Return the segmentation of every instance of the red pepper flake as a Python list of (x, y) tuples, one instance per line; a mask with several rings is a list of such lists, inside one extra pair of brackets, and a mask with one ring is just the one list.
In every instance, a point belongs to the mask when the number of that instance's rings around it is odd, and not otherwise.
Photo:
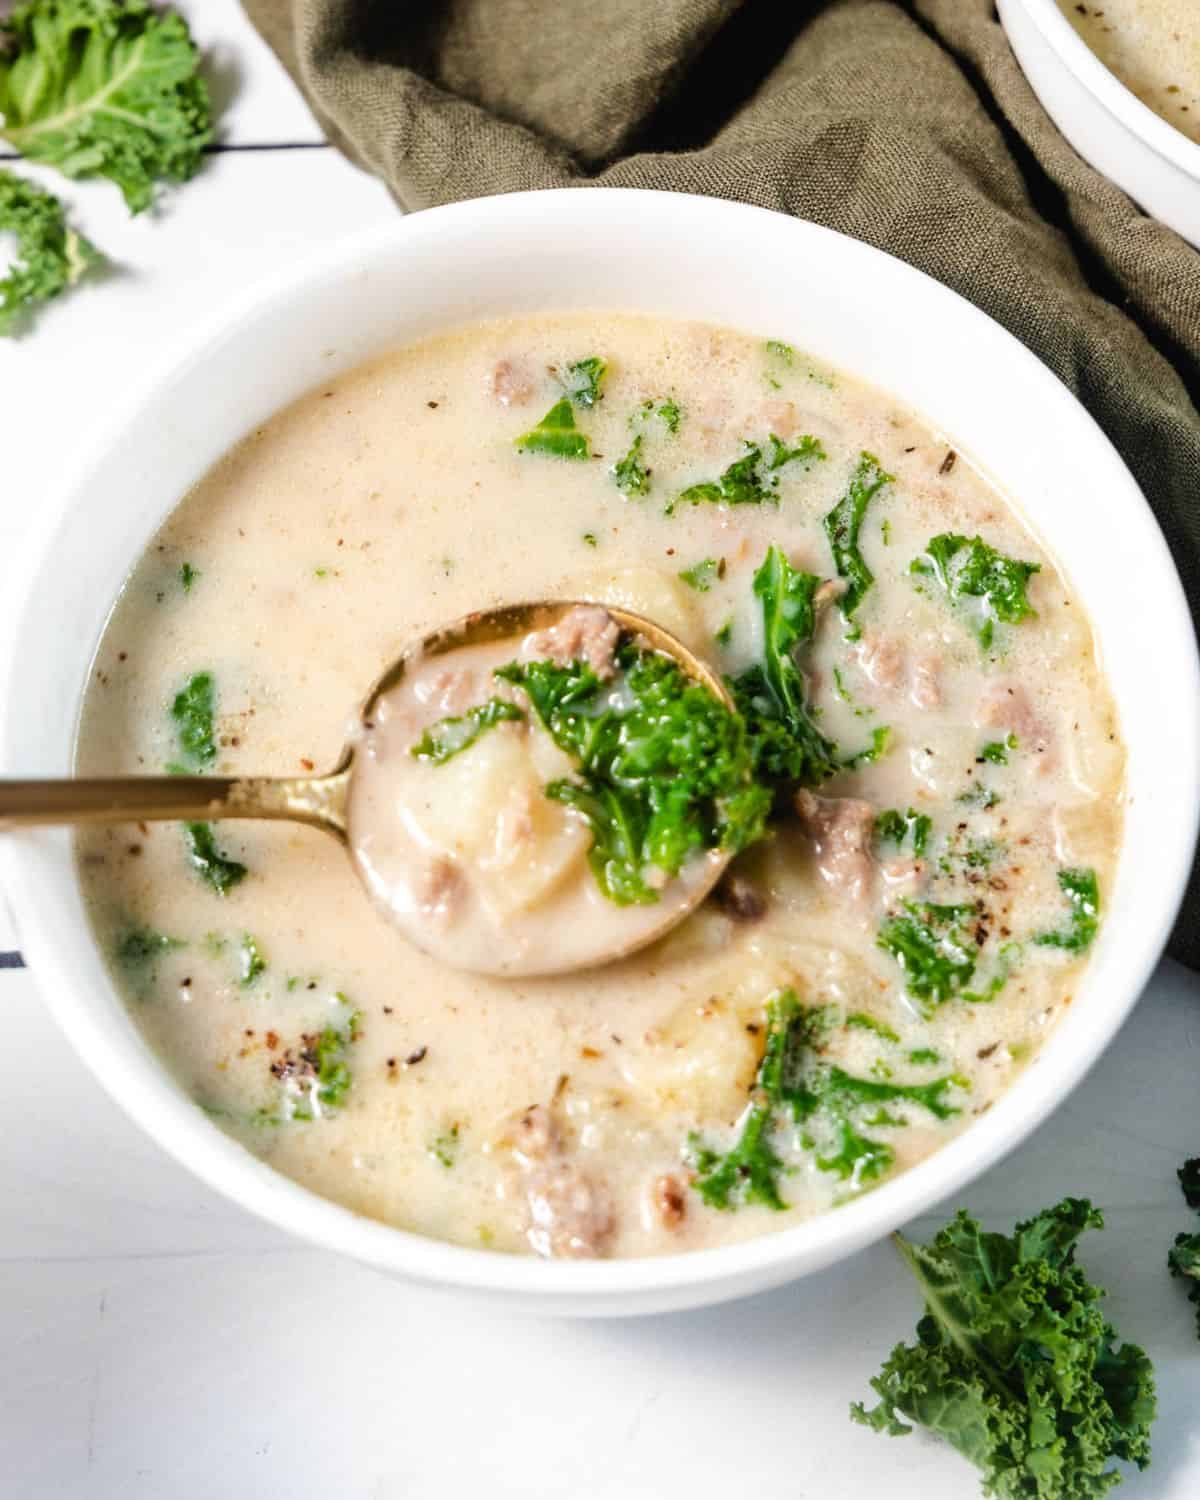
[(301, 766), (306, 770), (312, 772), (315, 768), (315, 763), (310, 759), (301, 756), (300, 761)]

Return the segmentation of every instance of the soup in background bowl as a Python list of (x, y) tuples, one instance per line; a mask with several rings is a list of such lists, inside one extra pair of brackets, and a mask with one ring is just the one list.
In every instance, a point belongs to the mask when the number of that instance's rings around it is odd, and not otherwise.
[(1018, 62), (1042, 105), (1079, 155), (1114, 182), (1147, 211), (1195, 245), (1200, 245), (1200, 155), (1194, 101), (1200, 82), (1200, 43), (1196, 13), (1188, 0), (1118, 0), (1115, 5), (1067, 3), (1063, 0), (997, 0), (998, 13)]
[[(531, 985), (509, 1025), (496, 1026), (494, 985), (434, 971), (370, 914), (339, 852), (306, 832), (221, 825), (217, 852), (252, 871), (223, 898), (196, 882), (180, 832), (166, 827), (91, 891), (105, 937), (92, 940), (68, 838), (47, 832), (9, 841), (3, 855), (26, 948), (70, 1037), (112, 1092), (161, 1142), (221, 1189), (282, 1225), (389, 1270), (560, 1311), (624, 1312), (683, 1306), (762, 1288), (837, 1259), (954, 1190), (1023, 1136), (1081, 1076), (1130, 1006), (1165, 938), (1190, 860), (1196, 813), (1196, 657), (1181, 593), (1157, 530), (1113, 452), (1061, 385), (988, 319), (905, 266), (817, 227), (710, 200), (604, 191), (526, 195), (419, 215), (252, 298), (132, 404), (57, 507), (18, 617), (2, 738), (9, 770), (67, 770), (79, 692), (109, 608), (133, 562), (146, 555), (104, 638), (131, 622), (140, 675), (114, 679), (86, 708), (82, 756), (138, 752), (158, 770), (178, 727), (161, 695), (210, 672), (219, 716), (264, 717), (254, 767), (288, 769), (336, 750), (350, 704), (409, 631), (484, 602), (443, 546), (435, 465), (453, 449), (480, 488), (520, 480), (536, 527), (481, 506), (456, 555), (486, 559), (494, 596), (545, 590), (544, 546), (553, 546), (561, 581), (642, 569), (635, 606), (660, 619), (667, 597), (736, 681), (764, 662), (761, 572), (776, 545), (793, 571), (838, 577), (822, 519), (849, 491), (867, 452), (891, 479), (871, 496), (859, 542), (876, 580), (856, 621), (829, 595), (801, 657), (814, 724), (851, 761), (773, 816), (774, 835), (740, 857), (769, 904), (756, 925), (753, 900), (707, 909), (664, 944), (661, 974), (645, 954), (599, 976), (583, 1007)], [(962, 805), (969, 839), (1006, 804), (1043, 797), (1042, 840), (1060, 808), (1037, 765), (1073, 689), (1065, 679), (1044, 699), (1023, 655), (1044, 627), (1080, 672), (1097, 789), (1125, 780), (1125, 809), (1102, 814), (1090, 852), (1105, 919), (1077, 984), (1070, 950), (1047, 947), (992, 994), (1000, 953), (985, 933), (963, 994), (906, 1010), (902, 941), (876, 946), (902, 899), (952, 909), (936, 888), (884, 896), (882, 865), (909, 859), (924, 751), (963, 762), (930, 794), (941, 810)], [(744, 1136), (746, 1109), (770, 1094), (769, 1041), (831, 1006), (805, 1087), (860, 1080), (851, 1126), (893, 1158), (870, 1182), (821, 1167), (841, 1138), (836, 1116), (815, 1121), (776, 1179), (786, 1210), (753, 1199), (724, 1207), (718, 1174)], [(548, 1191), (593, 1143), (638, 1181), (591, 1172), (601, 1254), (571, 1262), (477, 1248), (487, 1227), (497, 1248), (528, 1249)], [(350, 528), (352, 503), (334, 481), (370, 467), (374, 443), (430, 464), (416, 493), (389, 463), (383, 493), (424, 520), (409, 546), (353, 578), (333, 572), (389, 543)], [(722, 384), (735, 393), (708, 436), (649, 430), (641, 448), (658, 489), (630, 497), (608, 472), (633, 444), (630, 416), (663, 382), (670, 347), (678, 348), (681, 408)], [(724, 1032), (700, 1129), (678, 1108), (669, 1050), (641, 1031), (632, 1063), (600, 1041), (601, 1014)], [(1030, 617), (999, 621), (985, 646), (979, 594), (938, 583), (936, 536), (981, 537), (997, 556), (1028, 565)], [(516, 446), (556, 406), (563, 365), (597, 353), (612, 360), (602, 401), (573, 415), (597, 458), (576, 466)], [(1039, 1050), (980, 1035), (970, 1058), (965, 1033), (1001, 1011), (1046, 959), (1045, 1003), (1063, 1016)], [(414, 1191), (353, 1168), (350, 1129), (357, 1090), (380, 1107), (371, 1153), (403, 1116)], [(125, 917), (188, 947), (150, 950), (160, 998), (121, 995), (108, 968)], [(825, 457), (760, 469), (763, 503), (671, 499), (722, 482), (749, 442), (761, 460), (817, 437)], [(1014, 663), (1033, 714), (1010, 723), (961, 686), (993, 647)], [(1055, 857), (1031, 881), (1019, 935), (1069, 931), (1074, 901)], [(351, 1083), (326, 1116), (265, 1124), (245, 1116), (301, 1096), (312, 1069), (337, 1082), (344, 1061)], [(275, 606), (293, 638), (282, 680), (251, 681), (260, 632), (237, 627)], [(527, 405), (497, 401), (491, 376), (513, 354), (536, 364)], [(288, 425), (302, 447), (290, 480), (256, 492), (254, 456), (282, 458)], [(937, 641), (943, 718), (912, 703), (918, 662)], [(667, 1105), (629, 1128), (597, 1104), (610, 1087), (644, 1098)], [(321, 426), (358, 446), (318, 474), (305, 444)], [(692, 982), (719, 974), (729, 1011), (707, 1018), (685, 1003)], [(389, 950), (389, 989), (409, 992), (404, 1019), (378, 986), (382, 965), (350, 940), (365, 933)], [(904, 613), (904, 658), (893, 674), (877, 628), (892, 607)], [(647, 1169), (671, 1161), (687, 1206), (672, 1227), (673, 1189), (646, 1192)], [(841, 838), (842, 805), (872, 804), (871, 842)], [(858, 894), (835, 856), (855, 846), (870, 859), (871, 888)], [(840, 979), (823, 959), (860, 894)], [(455, 395), (411, 378), (450, 367), (472, 370)], [(349, 1205), (319, 1196), (258, 1159), (265, 1129), (278, 1165)], [(412, 404), (408, 450), (387, 415), (389, 399)], [(135, 902), (210, 900), (211, 925), (191, 906), (137, 909)], [(284, 1076), (272, 1071), (259, 1020), (277, 1034)], [(84, 504), (105, 509), (102, 534), (77, 526)], [(178, 993), (200, 982), (213, 1004), (189, 1009)], [(272, 860), (306, 874), (272, 891)], [(895, 1023), (944, 1029), (925, 1048)], [(222, 504), (231, 525), (186, 529)], [(458, 985), (467, 1024), (454, 1029), (449, 984)], [(630, 1130), (631, 1152), (602, 1139), (612, 1127)], [(167, 599), (140, 596), (158, 566)], [(864, 756), (887, 725), (897, 748)], [(510, 1068), (492, 1057), (498, 1037), (512, 1043)], [(758, 275), (735, 275), (752, 242)], [(777, 1119), (777, 1152), (790, 1148), (789, 1121)], [(447, 1071), (418, 1081), (444, 1047)], [(1090, 665), (1089, 616), (1105, 677)], [(1138, 594), (1136, 621), (1112, 604)]]

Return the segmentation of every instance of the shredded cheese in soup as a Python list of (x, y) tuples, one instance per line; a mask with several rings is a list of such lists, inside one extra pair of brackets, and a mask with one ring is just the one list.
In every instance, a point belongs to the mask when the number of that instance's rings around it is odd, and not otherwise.
[[(1052, 559), (988, 479), (903, 405), (789, 346), (711, 327), (608, 315), (550, 316), (486, 324), (398, 351), (333, 379), (255, 430), (181, 501), (131, 574), (99, 645), (79, 733), (79, 771), (301, 774), (336, 763), (362, 692), (407, 644), (441, 624), (500, 603), (553, 598), (593, 601), (549, 634), (416, 670), (357, 745), (368, 768), (351, 794), (352, 834), (372, 895), (337, 842), (310, 828), (277, 824), (150, 825), (79, 834), (79, 867), (97, 934), (142, 1034), (200, 1109), (274, 1168), (355, 1211), (428, 1235), (498, 1250), (556, 1256), (646, 1256), (730, 1243), (834, 1210), (967, 1130), (1027, 1065), (1075, 994), (1118, 858), (1124, 753), (1085, 613)], [(547, 978), (521, 972), (522, 955), (574, 952), (587, 926), (626, 935), (726, 857), (731, 860), (713, 894), (665, 938), (616, 963)], [(616, 626), (605, 606), (644, 615), (714, 663), (729, 686), (732, 711)], [(493, 976), (455, 966), (490, 953), (510, 956)], [(379, 906), (426, 926), (412, 942)]]

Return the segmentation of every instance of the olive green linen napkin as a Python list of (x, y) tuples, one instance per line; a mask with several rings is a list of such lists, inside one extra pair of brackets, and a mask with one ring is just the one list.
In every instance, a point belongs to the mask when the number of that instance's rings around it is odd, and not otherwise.
[[(1195, 615), (1200, 601), (1200, 255), (1085, 164), (1059, 134), (1024, 81), (988, 0), (605, 0), (244, 0), (246, 10), (301, 85), (334, 141), (385, 182), (409, 210), (491, 193), (579, 184), (666, 188), (748, 201), (829, 225), (913, 263), (971, 300), (1019, 337), (1078, 395), (1120, 450), (1149, 498), (1178, 562)], [(1171, 946), (1174, 955), (1200, 968), (1200, 882), (1195, 877)], [(1090, 496), (1078, 494), (1080, 521), (1087, 525)]]

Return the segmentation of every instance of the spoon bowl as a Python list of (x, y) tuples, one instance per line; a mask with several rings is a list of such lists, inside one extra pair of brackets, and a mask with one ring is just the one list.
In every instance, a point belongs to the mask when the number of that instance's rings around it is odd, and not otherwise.
[(663, 936), (707, 897), (729, 863), (730, 851), (712, 850), (687, 880), (672, 881), (671, 898), (637, 910), (640, 920), (627, 922), (628, 935), (618, 941), (577, 945), (568, 956), (554, 957), (560, 950), (546, 945), (530, 946), (521, 961), (504, 961), (485, 951), (473, 955), (450, 941), (433, 941), (429, 924), (418, 911), (402, 914), (380, 897), (379, 883), (364, 864), (351, 817), (356, 762), (364, 736), (372, 731), (381, 700), (399, 688), (417, 663), (551, 629), (579, 607), (601, 608), (627, 634), (670, 658), (732, 711), (733, 702), (718, 673), (675, 636), (647, 618), (629, 610), (577, 600), (540, 600), (473, 612), (410, 643), (382, 673), (362, 701), (353, 732), (334, 767), (326, 773), (300, 777), (176, 775), (113, 778), (0, 781), (0, 832), (54, 824), (95, 825), (156, 821), (284, 820), (303, 823), (329, 833), (342, 843), (376, 907), (421, 948), (457, 968), (492, 974), (529, 976), (562, 973), (616, 961)]

